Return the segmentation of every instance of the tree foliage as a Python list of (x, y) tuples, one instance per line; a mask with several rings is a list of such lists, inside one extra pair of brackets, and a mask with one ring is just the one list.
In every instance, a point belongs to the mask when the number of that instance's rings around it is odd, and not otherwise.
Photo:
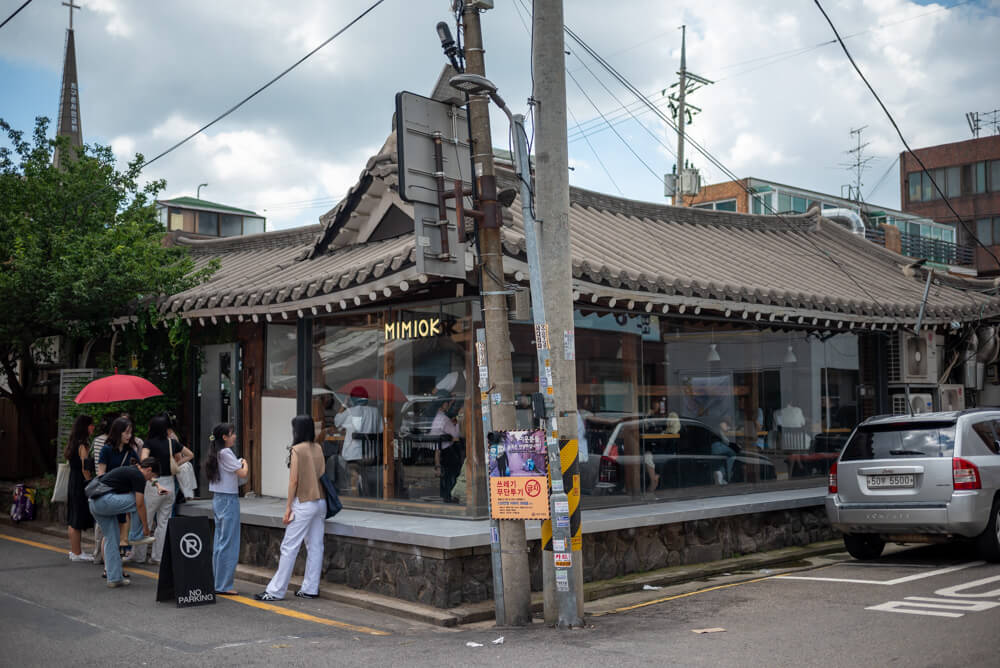
[[(165, 230), (156, 218), (155, 201), (164, 181), (139, 183), (143, 156), (137, 155), (120, 171), (110, 147), (96, 145), (73, 149), (64, 138), (47, 138), (48, 119), (38, 118), (30, 139), (0, 119), (8, 144), (0, 149), (0, 365), (8, 387), (0, 383), (0, 395), (12, 398), (20, 409), (34, 381), (34, 368), (30, 352), (32, 344), (44, 337), (64, 335), (76, 340), (107, 336), (111, 319), (154, 302), (158, 296), (188, 289), (206, 278), (214, 268), (196, 269), (185, 248), (162, 245)], [(60, 150), (60, 167), (53, 166), (53, 151)]]

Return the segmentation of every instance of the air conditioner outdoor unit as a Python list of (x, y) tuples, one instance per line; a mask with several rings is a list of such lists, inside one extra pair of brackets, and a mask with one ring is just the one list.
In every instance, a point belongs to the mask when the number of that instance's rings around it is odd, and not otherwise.
[(944, 411), (960, 411), (965, 409), (965, 389), (963, 385), (959, 384), (943, 384), (938, 387), (939, 410)]
[(910, 401), (908, 406), (907, 401), (907, 395), (903, 393), (891, 395), (892, 415), (906, 415), (928, 413), (933, 412), (933, 395), (929, 393), (910, 393)]
[(888, 382), (937, 385), (939, 336), (931, 332), (924, 332), (919, 335), (915, 335), (905, 332), (900, 332), (889, 338), (888, 349)]

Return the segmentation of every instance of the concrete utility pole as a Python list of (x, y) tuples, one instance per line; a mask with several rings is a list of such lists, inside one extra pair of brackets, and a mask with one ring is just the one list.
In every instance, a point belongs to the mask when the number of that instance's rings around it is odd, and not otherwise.
[[(561, 462), (549, 462), (550, 467), (561, 466), (563, 484), (568, 499), (571, 545), (553, 545), (552, 519), (542, 524), (544, 609), (546, 623), (577, 627), (583, 620), (583, 579), (578, 456), (578, 428), (574, 321), (569, 214), (570, 207), (569, 194), (563, 0), (535, 0), (533, 18), (534, 49), (533, 54), (536, 150), (535, 206), (538, 222), (543, 289), (549, 333), (556, 422)], [(568, 569), (572, 582), (563, 582), (567, 569), (556, 565), (552, 556), (571, 547), (572, 567)], [(576, 596), (575, 610), (559, 605), (567, 586)], [(553, 495), (565, 491), (557, 488), (553, 474)], [(563, 513), (557, 510), (552, 516), (556, 522)]]
[(687, 85), (686, 78), (686, 59), (685, 48), (686, 26), (682, 25), (682, 41), (680, 61), (678, 97), (678, 110), (677, 119), (678, 137), (677, 160), (677, 195), (674, 202), (675, 206), (685, 206), (683, 188), (684, 180), (683, 176), (685, 167), (684, 160), (685, 112), (685, 98)]
[[(490, 388), (490, 394), (500, 393), (500, 404), (492, 403), (491, 412), (493, 429), (500, 431), (516, 429), (516, 417), (513, 400), (513, 380), (501, 241), (500, 218), (496, 200), (496, 184), (489, 114), (489, 97), (486, 93), (470, 94), (468, 105), (473, 153), (473, 166), (483, 218), (479, 227), (479, 246), (482, 269), (480, 276), (480, 289), (483, 299)], [(530, 577), (525, 527), (524, 520), (500, 520), (501, 559), (503, 576), (504, 619), (496, 622), (505, 625), (526, 625), (531, 623), (530, 596)], [(463, 19), (467, 73), (485, 76), (484, 52), (479, 10), (475, 2), (464, 5)]]

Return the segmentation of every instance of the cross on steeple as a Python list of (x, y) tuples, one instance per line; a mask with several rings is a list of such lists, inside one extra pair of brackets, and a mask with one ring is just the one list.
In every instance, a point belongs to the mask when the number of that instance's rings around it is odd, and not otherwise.
[(69, 2), (62, 2), (61, 5), (69, 7), (69, 29), (72, 30), (73, 28), (73, 10), (82, 8), (78, 5), (73, 4), (73, 0), (69, 0)]

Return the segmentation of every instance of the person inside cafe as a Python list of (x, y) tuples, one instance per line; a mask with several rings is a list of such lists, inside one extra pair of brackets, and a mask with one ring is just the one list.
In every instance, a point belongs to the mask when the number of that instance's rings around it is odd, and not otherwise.
[(342, 455), (347, 464), (350, 480), (350, 488), (360, 496), (371, 496), (376, 490), (372, 488), (377, 486), (378, 472), (378, 455), (381, 448), (381, 434), (383, 430), (383, 421), (381, 413), (378, 408), (369, 404), (369, 395), (364, 387), (357, 385), (351, 389), (347, 405), (342, 404), (340, 412), (333, 418), (336, 427), (344, 430), (344, 443)]

